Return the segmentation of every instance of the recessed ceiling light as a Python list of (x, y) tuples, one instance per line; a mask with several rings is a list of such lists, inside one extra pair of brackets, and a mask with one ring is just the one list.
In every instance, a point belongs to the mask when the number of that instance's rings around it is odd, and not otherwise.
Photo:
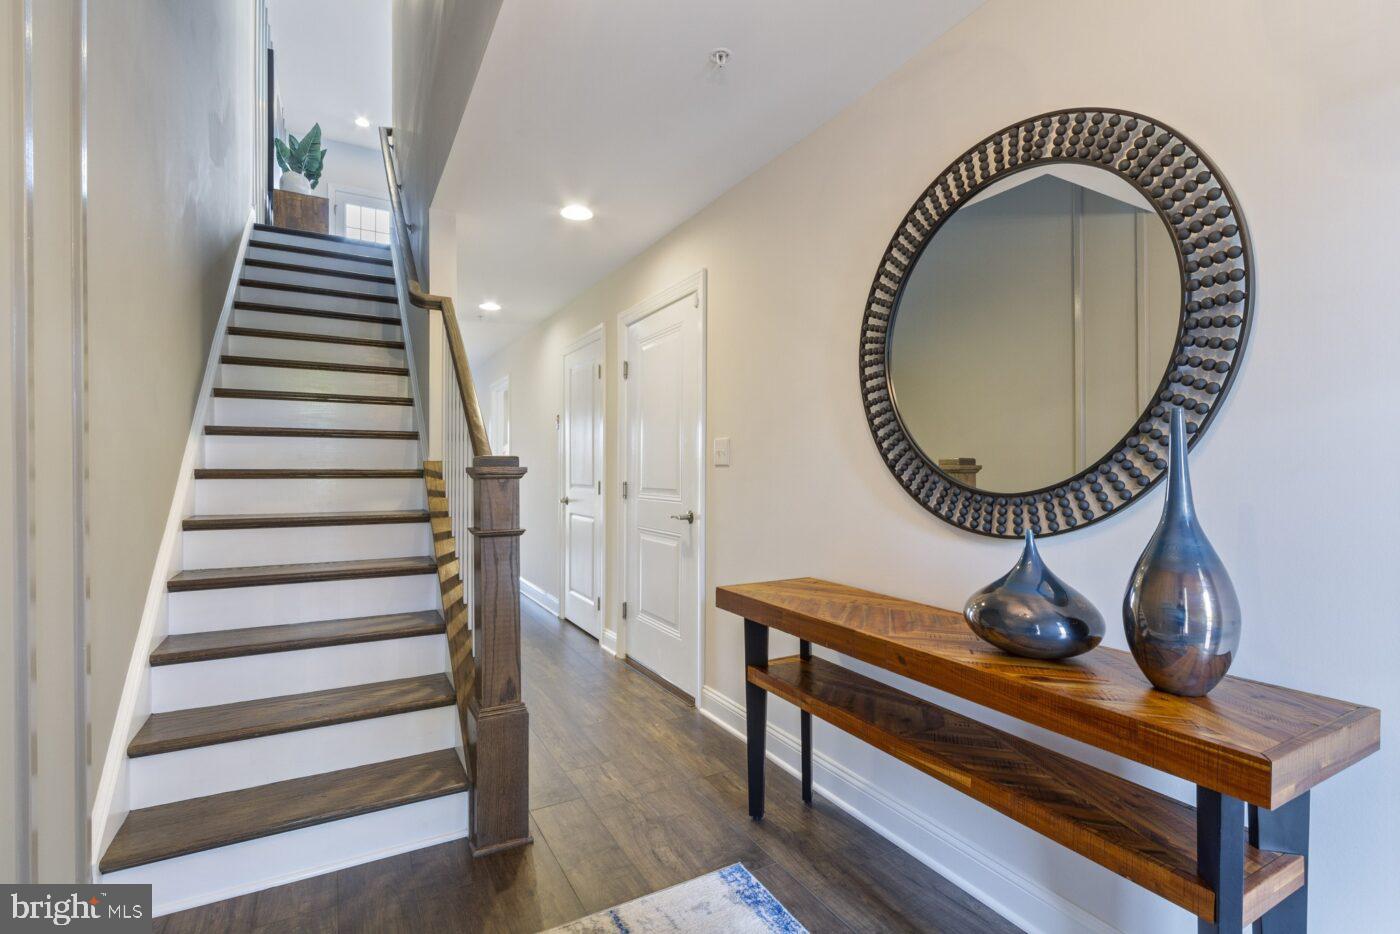
[(563, 218), (574, 221), (584, 221), (592, 219), (594, 215), (593, 211), (585, 205), (577, 203), (573, 203), (567, 205), (560, 210), (560, 214)]
[(357, 117), (353, 120), (356, 126), (362, 128), (368, 128), (370, 125), (370, 120), (362, 115)]
[(498, 302), (488, 300), (479, 304), (478, 308), (483, 311), (488, 312), (495, 312), (500, 311), (502, 306)]

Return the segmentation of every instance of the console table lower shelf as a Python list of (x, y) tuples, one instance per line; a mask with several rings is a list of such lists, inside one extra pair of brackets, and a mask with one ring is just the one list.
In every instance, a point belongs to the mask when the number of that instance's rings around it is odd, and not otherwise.
[[(1215, 919), (1215, 893), (1197, 874), (1197, 812), (1189, 805), (920, 699), (822, 659), (791, 656), (748, 667), (748, 682), (859, 738), (1208, 921)], [(1304, 884), (1304, 856), (1258, 850), (1244, 845), (1243, 923), (1252, 923)]]

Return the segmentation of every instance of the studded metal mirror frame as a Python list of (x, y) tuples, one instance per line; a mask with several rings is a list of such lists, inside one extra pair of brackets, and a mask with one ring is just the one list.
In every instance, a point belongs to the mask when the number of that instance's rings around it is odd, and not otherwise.
[[(987, 137), (944, 170), (911, 207), (892, 238), (874, 278), (862, 324), (859, 351), (860, 388), (870, 430), (886, 464), (907, 492), (929, 512), (952, 525), (991, 537), (1021, 537), (1028, 528), (1045, 537), (1097, 522), (1132, 504), (1165, 475), (1171, 405), (1186, 409), (1192, 446), (1211, 423), (1234, 378), (1252, 322), (1254, 264), (1246, 225), (1233, 193), (1214, 165), (1186, 137), (1159, 122), (1131, 112), (1090, 108), (1052, 112), (1021, 121)], [(1095, 165), (1114, 172), (1141, 191), (1173, 233), (1182, 277), (1182, 306), (1175, 350), (1152, 400), (1123, 438), (1097, 462), (1055, 485), (1011, 495), (978, 490), (949, 477), (913, 440), (899, 415), (889, 380), (890, 336), (903, 287), (923, 250), (958, 207), (1000, 178), (1034, 166), (1065, 162)]]

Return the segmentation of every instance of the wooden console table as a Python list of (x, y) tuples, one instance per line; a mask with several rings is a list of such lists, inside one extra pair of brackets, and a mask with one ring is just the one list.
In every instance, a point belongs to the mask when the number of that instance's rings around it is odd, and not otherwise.
[[(1181, 698), (1152, 689), (1127, 652), (1104, 648), (1062, 663), (1006, 656), (975, 637), (957, 613), (811, 578), (718, 587), (716, 606), (745, 617), (746, 692), (750, 815), (762, 819), (767, 695), (773, 694), (801, 708), (802, 797), (811, 802), (811, 715), (825, 720), (1197, 915), (1199, 932), (1237, 931), (1254, 921), (1256, 934), (1289, 934), (1306, 931), (1309, 788), (1379, 749), (1379, 710), (1229, 676), (1206, 698)], [(813, 643), (1197, 784), (1196, 808), (810, 655)], [(799, 637), (799, 655), (768, 659), (769, 628)]]

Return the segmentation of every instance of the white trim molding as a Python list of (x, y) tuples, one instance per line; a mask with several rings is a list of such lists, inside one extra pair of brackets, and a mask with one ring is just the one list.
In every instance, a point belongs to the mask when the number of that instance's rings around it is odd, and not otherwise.
[[(821, 796), (1025, 931), (1049, 934), (1121, 934), (1115, 928), (997, 859), (972, 841), (912, 807), (828, 755), (813, 750), (813, 787)], [(702, 689), (700, 713), (742, 741), (746, 741), (745, 706), (707, 685)], [(769, 721), (767, 759), (795, 777), (800, 776), (800, 739)]]
[[(595, 556), (603, 562), (602, 580), (598, 584), (603, 607), (597, 618), (600, 635), (599, 642), (603, 646), (612, 619), (611, 606), (614, 562), (621, 559), (609, 554), (607, 530), (608, 503), (612, 488), (605, 457), (598, 467), (603, 492), (598, 501), (597, 538), (601, 543)], [(558, 580), (562, 593), (567, 587), (567, 550), (566, 507), (562, 505), (562, 497), (567, 495), (567, 468), (564, 442), (563, 417), (566, 407), (567, 377), (563, 377), (560, 384), (559, 414), (556, 424), (556, 450), (558, 493), (561, 503), (558, 518)], [(597, 341), (600, 345), (601, 365), (605, 374), (609, 372), (605, 323), (600, 322), (569, 343), (559, 355), (561, 368), (571, 354)], [(607, 419), (610, 378), (600, 379), (602, 420), (598, 428), (604, 453), (607, 445)], [(556, 600), (556, 618), (565, 619), (562, 601)], [(612, 653), (616, 654), (616, 631), (612, 629)]]
[(522, 577), (520, 581), (521, 595), (536, 604), (556, 618), (560, 618), (560, 603), (558, 597), (550, 593), (543, 588)]

